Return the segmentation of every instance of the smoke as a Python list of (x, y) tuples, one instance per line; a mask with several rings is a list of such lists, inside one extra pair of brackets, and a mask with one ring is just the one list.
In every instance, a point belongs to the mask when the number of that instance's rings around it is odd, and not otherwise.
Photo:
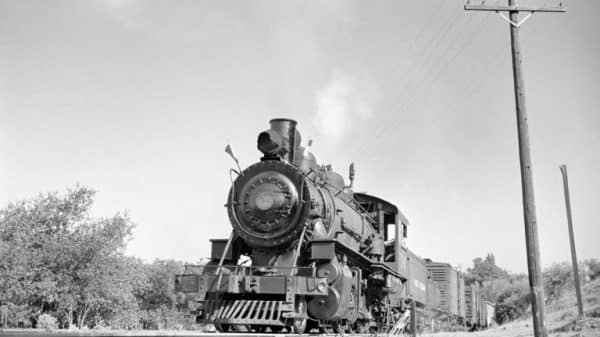
[(326, 86), (316, 93), (316, 111), (314, 122), (317, 129), (330, 143), (335, 144), (344, 138), (344, 136), (373, 116), (373, 105), (377, 97), (377, 90), (371, 81), (354, 77), (341, 70), (334, 70), (331, 74), (329, 81)]

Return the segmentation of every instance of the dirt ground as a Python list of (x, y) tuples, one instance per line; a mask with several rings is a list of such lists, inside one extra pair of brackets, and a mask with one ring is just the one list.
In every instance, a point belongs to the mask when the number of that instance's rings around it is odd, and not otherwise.
[[(442, 332), (434, 334), (423, 334), (418, 336), (425, 337), (533, 337), (533, 329), (531, 324), (531, 320), (516, 322), (497, 327), (494, 327), (484, 331), (472, 332)], [(600, 337), (600, 319), (587, 319), (583, 322), (562, 326), (558, 326), (555, 324), (548, 324), (549, 336), (556, 337)]]

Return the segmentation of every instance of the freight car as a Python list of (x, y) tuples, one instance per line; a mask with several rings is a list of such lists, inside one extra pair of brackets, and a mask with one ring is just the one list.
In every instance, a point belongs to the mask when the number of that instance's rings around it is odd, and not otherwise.
[(465, 326), (473, 330), (488, 327), (487, 311), (489, 306), (485, 306), (479, 286), (476, 282), (471, 282), (466, 285), (463, 275), (449, 264), (440, 262), (435, 262), (429, 259), (425, 259), (426, 264), (432, 278), (440, 288), (439, 308), (443, 317), (454, 325)]
[[(207, 265), (190, 268), (176, 277), (176, 290), (188, 294), (194, 303), (193, 312), (199, 322), (214, 324), (219, 331), (292, 331), (299, 333), (314, 329), (326, 332), (332, 330), (355, 332), (387, 331), (407, 318), (409, 304), (414, 303), (424, 325), (433, 312), (450, 312), (458, 316), (465, 306), (456, 295), (460, 290), (454, 282), (452, 286), (438, 282), (429, 262), (423, 260), (404, 246), (409, 221), (395, 205), (379, 197), (353, 191), (354, 168), (350, 165), (349, 184), (328, 165), (319, 165), (314, 155), (301, 145), (301, 136), (294, 121), (289, 119), (272, 119), (268, 130), (259, 133), (256, 146), (262, 154), (260, 160), (243, 170), (230, 170), (238, 176), (233, 180), (225, 206), (233, 228), (229, 239), (211, 239), (211, 260)], [(455, 272), (450, 274), (458, 280), (461, 276)]]
[(488, 315), (487, 311), (490, 306), (493, 310), (493, 306), (490, 304), (486, 304), (481, 295), (481, 290), (478, 284), (472, 283), (467, 285), (465, 289), (466, 309), (466, 325), (473, 330), (484, 328), (488, 327)]

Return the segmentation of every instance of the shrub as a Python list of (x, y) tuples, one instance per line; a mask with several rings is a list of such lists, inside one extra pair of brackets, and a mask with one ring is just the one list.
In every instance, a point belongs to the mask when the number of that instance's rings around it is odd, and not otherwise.
[(520, 307), (514, 304), (508, 303), (510, 304), (497, 304), (495, 308), (495, 321), (499, 324), (503, 324), (508, 322), (519, 318), (523, 316), (524, 310)]
[(37, 324), (37, 328), (40, 328), (48, 330), (57, 329), (58, 327), (58, 323), (55, 317), (49, 314), (43, 314), (38, 317)]
[(584, 262), (584, 269), (586, 269), (589, 277), (589, 281), (593, 281), (597, 279), (600, 279), (600, 262), (597, 258), (593, 258), (585, 261)]
[(564, 262), (559, 264), (555, 263), (543, 272), (545, 300), (546, 304), (551, 303), (559, 299), (564, 290), (569, 288), (573, 283), (572, 270), (570, 264)]
[(185, 330), (196, 329), (195, 318), (182, 311), (178, 311), (177, 309), (171, 309), (163, 305), (160, 308), (151, 310), (145, 311), (141, 318), (142, 325), (144, 329), (160, 330), (164, 329), (169, 330)]
[(12, 303), (8, 303), (7, 305), (3, 306), (3, 312), (5, 316), (3, 318), (5, 321), (5, 327), (28, 328), (32, 327), (33, 316), (29, 307), (25, 304), (20, 305), (16, 305)]
[(142, 328), (141, 319), (141, 315), (138, 308), (136, 307), (134, 308), (128, 308), (124, 310), (121, 310), (112, 315), (107, 325), (112, 329), (127, 330), (133, 330)]
[(171, 309), (163, 313), (164, 317), (165, 324), (167, 329), (176, 330), (187, 330), (192, 329), (195, 324), (195, 318), (190, 317), (190, 316), (183, 312), (175, 309)]
[(530, 294), (527, 280), (520, 278), (504, 284), (497, 297), (496, 314), (496, 321), (501, 324), (520, 318), (527, 312), (527, 309), (531, 302), (530, 299)]

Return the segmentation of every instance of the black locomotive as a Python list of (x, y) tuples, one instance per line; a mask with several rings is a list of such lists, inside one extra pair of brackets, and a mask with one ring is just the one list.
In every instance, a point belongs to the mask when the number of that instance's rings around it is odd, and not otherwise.
[[(414, 301), (421, 318), (420, 325), (427, 325), (430, 319), (442, 315), (471, 321), (472, 325), (484, 325), (482, 309), (471, 310), (471, 318), (466, 317), (463, 281), (462, 294), (450, 277), (434, 279), (432, 273), (439, 265), (419, 258), (404, 246), (408, 221), (395, 205), (378, 197), (352, 191), (354, 170), (351, 164), (349, 184), (328, 166), (318, 164), (314, 155), (301, 145), (301, 137), (292, 119), (272, 119), (269, 130), (259, 133), (257, 147), (263, 155), (258, 162), (241, 171), (232, 183), (226, 206), (233, 230), (229, 239), (212, 239), (211, 262), (203, 266), (189, 266), (183, 274), (176, 276), (176, 289), (193, 297), (195, 304), (194, 313), (200, 322), (214, 324), (219, 331), (292, 331), (300, 333), (317, 328), (324, 332), (333, 329), (362, 333), (375, 330), (388, 331), (406, 316), (408, 305)], [(472, 307), (482, 299), (475, 290), (470, 293)], [(461, 276), (451, 266), (448, 275), (453, 272), (455, 281)], [(463, 313), (453, 309), (462, 303)]]

